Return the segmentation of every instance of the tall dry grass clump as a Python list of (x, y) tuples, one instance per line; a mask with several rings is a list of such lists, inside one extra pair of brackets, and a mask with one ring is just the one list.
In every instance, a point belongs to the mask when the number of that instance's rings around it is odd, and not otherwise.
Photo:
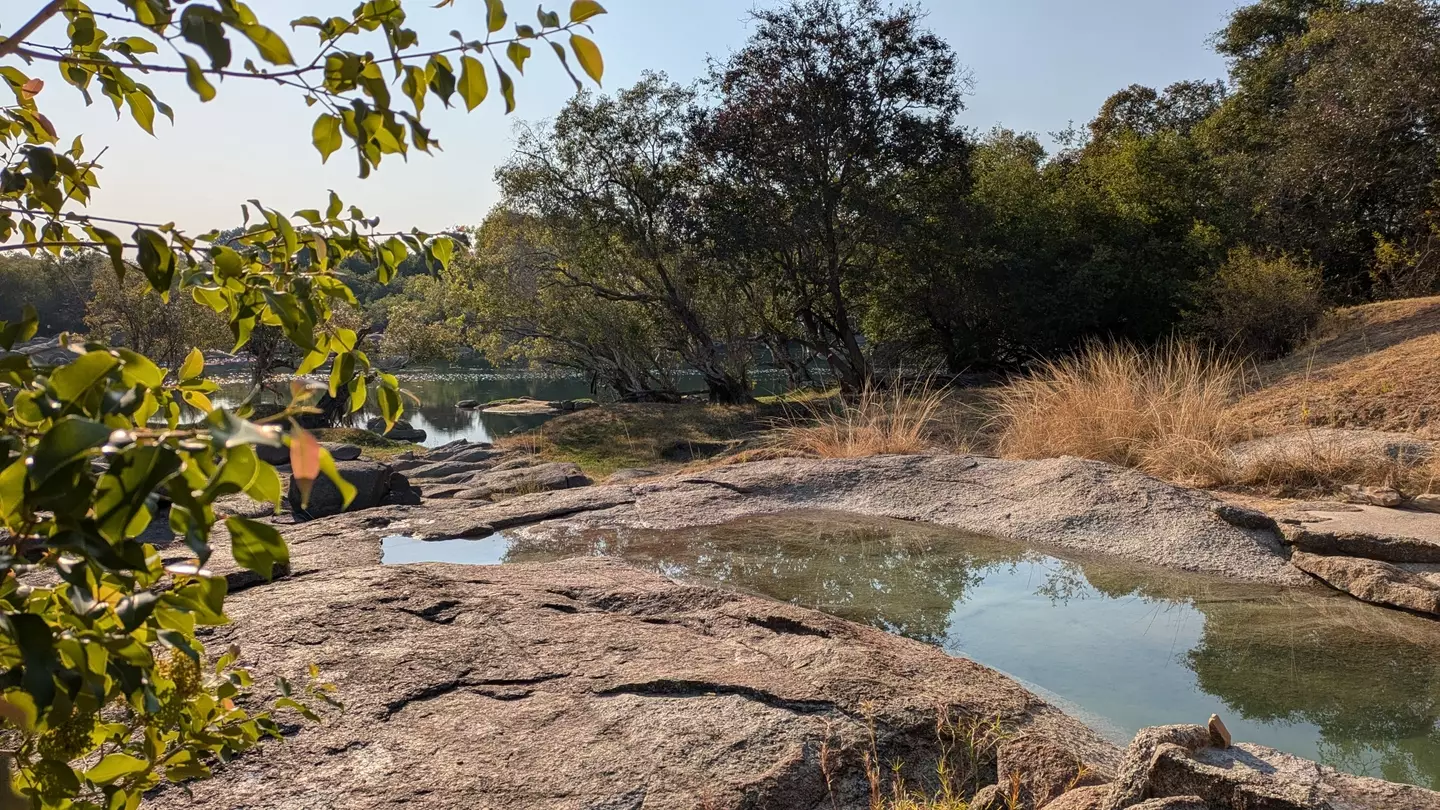
[(1070, 358), (1046, 363), (1030, 376), (1010, 383), (999, 393), (999, 453), (1012, 458), (1083, 457), (1132, 467), (1172, 481), (1204, 485), (1226, 481), (1229, 463), (1225, 451), (1238, 432), (1226, 411), (1242, 380), (1241, 367), (1188, 344), (1172, 342), (1149, 350), (1114, 344), (1094, 344)]
[(842, 398), (827, 404), (812, 404), (778, 421), (769, 437), (769, 445), (775, 449), (827, 458), (851, 458), (892, 454), (918, 454), (926, 451), (930, 444), (930, 434), (947, 398), (944, 390), (927, 382), (915, 387), (896, 386), (886, 391), (869, 385), (855, 398)]

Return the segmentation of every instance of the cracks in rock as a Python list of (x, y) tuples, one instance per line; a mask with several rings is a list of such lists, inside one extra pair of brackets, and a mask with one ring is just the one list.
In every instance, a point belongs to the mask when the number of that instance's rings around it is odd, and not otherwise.
[(461, 604), (458, 600), (442, 600), (425, 608), (417, 610), (401, 607), (397, 610), (435, 624), (447, 625), (453, 623), (460, 614), (459, 608)]
[(497, 532), (548, 521), (561, 519), (584, 513), (602, 511), (636, 503), (636, 498), (618, 499), (596, 503), (557, 508), (545, 511), (529, 513), (509, 518), (501, 518), (488, 522), (493, 531)]
[(745, 621), (750, 624), (758, 626), (778, 634), (817, 636), (823, 638), (830, 638), (831, 634), (827, 631), (819, 628), (812, 627), (796, 620), (780, 616), (768, 616), (766, 617), (746, 617)]
[(486, 689), (532, 686), (568, 677), (570, 673), (549, 673), (527, 678), (489, 679), (469, 679), (470, 672), (466, 671), (457, 678), (430, 685), (387, 703), (381, 719), (388, 719), (413, 704), (428, 701), (460, 691), (471, 691), (499, 700), (516, 700), (531, 696), (533, 690), (524, 689), (505, 692), (493, 692)]
[(566, 614), (574, 614), (579, 612), (578, 608), (572, 605), (568, 605), (556, 603), (541, 603), (538, 607)]
[(681, 479), (680, 483), (699, 485), (708, 485), (722, 488), (743, 495), (749, 495), (754, 493), (754, 490), (725, 482), (704, 478), (689, 478), (685, 479)]
[(622, 695), (657, 698), (689, 698), (713, 696), (730, 696), (737, 697), (780, 710), (803, 715), (824, 714), (834, 712), (848, 714), (832, 701), (787, 698), (756, 688), (732, 684), (674, 679), (658, 679), (639, 683), (624, 684), (595, 692), (597, 697), (610, 697)]

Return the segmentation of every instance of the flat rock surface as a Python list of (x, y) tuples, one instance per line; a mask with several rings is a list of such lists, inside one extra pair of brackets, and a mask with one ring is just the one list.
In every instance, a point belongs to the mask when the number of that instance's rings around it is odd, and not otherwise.
[(1397, 563), (1440, 563), (1440, 514), (1429, 512), (1361, 505), (1316, 503), (1295, 505), (1277, 512), (1275, 517), (1290, 544), (1306, 552), (1355, 556)]
[[(312, 661), (338, 686), (347, 711), (223, 767), (214, 779), (193, 785), (194, 795), (166, 791), (151, 806), (350, 810), (405, 806), (452, 810), (492, 808), (859, 808), (868, 805), (861, 755), (873, 726), (882, 762), (903, 758), (911, 781), (933, 773), (940, 747), (935, 722), (942, 711), (965, 722), (999, 718), (1007, 727), (1072, 751), (1099, 773), (1107, 772), (1119, 753), (1079, 723), (992, 670), (916, 642), (780, 603), (673, 582), (617, 563), (595, 559), (492, 568), (375, 565), (378, 547), (307, 525), (298, 528), (293, 578), (239, 592), (227, 603), (233, 623), (208, 640), (214, 646), (237, 642), (262, 683), (277, 675), (300, 676)], [(332, 522), (356, 527), (356, 516), (341, 516)]]
[(1335, 588), (1365, 602), (1408, 610), (1440, 617), (1440, 586), (1424, 575), (1410, 572), (1390, 563), (1354, 557), (1317, 555), (1295, 550), (1291, 558), (1292, 565), (1314, 576)]
[(1434, 453), (1435, 443), (1404, 433), (1357, 429), (1327, 428), (1319, 427), (1278, 434), (1241, 443), (1229, 448), (1228, 453), (1241, 466), (1264, 462), (1315, 456), (1326, 457), (1371, 457), (1405, 461), (1415, 461), (1427, 458)]

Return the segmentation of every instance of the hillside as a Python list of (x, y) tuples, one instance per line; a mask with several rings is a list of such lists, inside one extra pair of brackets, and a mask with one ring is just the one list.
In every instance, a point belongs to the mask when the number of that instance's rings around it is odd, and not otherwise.
[(1263, 433), (1294, 426), (1328, 426), (1410, 432), (1429, 438), (1440, 438), (1440, 296), (1369, 304), (1337, 311), (1315, 341), (1288, 357), (1259, 367), (1255, 372), (1252, 391), (1236, 405), (1236, 415)]

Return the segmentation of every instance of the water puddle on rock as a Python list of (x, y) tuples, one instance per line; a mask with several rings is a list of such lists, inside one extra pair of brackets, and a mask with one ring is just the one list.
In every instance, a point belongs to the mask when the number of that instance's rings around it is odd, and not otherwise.
[(1009, 674), (1120, 742), (1147, 725), (1203, 721), (1213, 712), (1221, 715), (1238, 740), (1264, 744), (1356, 773), (1440, 789), (1440, 624), (1363, 604), (1327, 592), (1242, 585), (1105, 561), (1061, 559), (1011, 543), (921, 524), (820, 513), (793, 513), (683, 531), (597, 530), (540, 533), (525, 530), (474, 540), (427, 541), (397, 536), (384, 540), (386, 564), (429, 561), (480, 564), (538, 562), (578, 556), (609, 555), (668, 576), (769, 596), (930, 643)]

